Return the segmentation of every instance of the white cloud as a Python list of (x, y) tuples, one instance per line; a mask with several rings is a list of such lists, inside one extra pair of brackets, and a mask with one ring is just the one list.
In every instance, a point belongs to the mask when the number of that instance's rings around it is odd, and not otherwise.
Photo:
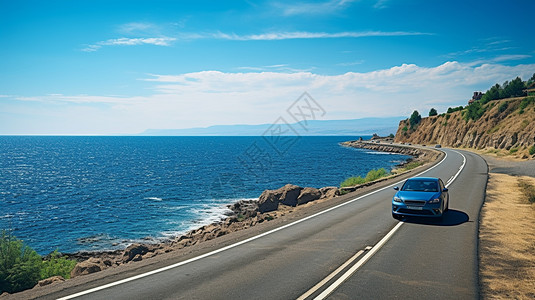
[(302, 2), (294, 4), (280, 3), (275, 3), (274, 6), (281, 10), (282, 14), (287, 16), (300, 15), (306, 14), (307, 15), (320, 15), (331, 14), (347, 8), (355, 0), (330, 0), (332, 1), (320, 2)]
[(90, 52), (96, 51), (104, 46), (122, 46), (145, 45), (170, 46), (172, 42), (176, 40), (176, 38), (168, 37), (157, 37), (153, 38), (123, 38), (111, 39), (104, 41), (102, 41), (92, 45), (89, 45), (85, 48), (81, 51)]
[[(441, 112), (452, 106), (465, 105), (474, 90), (485, 90), (494, 84), (520, 76), (525, 80), (533, 74), (535, 64), (528, 65), (506, 66), (498, 64), (484, 64), (475, 66), (452, 61), (433, 67), (423, 67), (412, 64), (404, 64), (385, 69), (362, 73), (351, 72), (337, 75), (324, 75), (311, 72), (298, 72), (292, 73), (270, 72), (230, 73), (215, 71), (206, 71), (172, 75), (154, 74), (140, 80), (153, 84), (154, 94), (142, 97), (80, 95), (72, 96), (58, 94), (39, 97), (20, 97), (27, 105), (18, 105), (15, 114), (25, 114), (26, 106), (32, 107), (29, 101), (40, 101), (39, 120), (46, 120), (35, 126), (38, 130), (47, 131), (46, 115), (51, 123), (84, 133), (137, 133), (149, 128), (186, 128), (219, 124), (257, 124), (273, 122), (280, 116), (287, 117), (286, 109), (306, 90), (326, 111), (325, 119), (339, 119), (408, 115), (415, 109), (425, 115), (432, 106)], [(59, 106), (65, 116), (57, 116)]]
[(375, 9), (382, 9), (387, 7), (388, 0), (370, 0), (366, 1), (358, 0), (329, 0), (331, 1), (308, 2), (304, 1), (296, 3), (290, 3), (278, 2), (271, 4), (284, 16), (307, 15), (319, 16), (324, 15), (332, 15), (343, 11), (349, 8), (354, 2), (364, 2)]
[(373, 37), (405, 36), (428, 35), (433, 35), (430, 33), (419, 32), (397, 31), (388, 32), (382, 31), (374, 31), (352, 32), (339, 32), (335, 33), (298, 31), (296, 32), (275, 32), (259, 34), (246, 35), (242, 35), (222, 33), (221, 32), (209, 35), (200, 35), (195, 37), (200, 38), (206, 38), (210, 36), (217, 39), (244, 41), (259, 40), (276, 40), (299, 39), (314, 39), (337, 38), (350, 38)]
[(517, 54), (519, 55), (503, 55), (496, 57), (491, 60), (494, 62), (498, 62), (515, 60), (519, 60), (529, 58), (531, 58), (531, 55), (523, 55)]

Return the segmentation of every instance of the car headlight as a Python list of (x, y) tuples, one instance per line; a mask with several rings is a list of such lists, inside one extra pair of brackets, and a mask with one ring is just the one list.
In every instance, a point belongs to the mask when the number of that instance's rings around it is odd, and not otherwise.
[(429, 200), (428, 203), (432, 204), (439, 203), (440, 202), (440, 198), (436, 198), (436, 199)]
[(402, 199), (398, 197), (394, 197), (393, 199), (396, 203), (397, 202), (403, 203), (403, 200)]

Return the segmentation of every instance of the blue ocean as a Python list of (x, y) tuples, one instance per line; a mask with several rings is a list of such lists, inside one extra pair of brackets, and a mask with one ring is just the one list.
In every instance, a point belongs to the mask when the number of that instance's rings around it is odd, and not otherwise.
[(220, 220), (228, 213), (227, 205), (239, 200), (256, 198), (266, 189), (276, 189), (288, 183), (310, 187), (337, 186), (347, 177), (366, 174), (369, 170), (383, 167), (389, 170), (409, 157), (344, 147), (338, 144), (357, 137), (306, 137), (300, 136), (271, 139), (263, 137), (151, 137), (18, 136), (0, 136), (0, 229), (9, 230), (42, 255), (57, 249), (62, 252), (91, 251), (121, 249), (134, 242), (157, 242), (180, 234), (197, 227)]

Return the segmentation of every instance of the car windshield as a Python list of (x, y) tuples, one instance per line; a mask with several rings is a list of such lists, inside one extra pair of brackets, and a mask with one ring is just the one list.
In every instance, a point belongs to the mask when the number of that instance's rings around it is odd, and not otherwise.
[(402, 191), (411, 191), (430, 192), (438, 192), (438, 184), (436, 181), (426, 180), (409, 180), (402, 186)]

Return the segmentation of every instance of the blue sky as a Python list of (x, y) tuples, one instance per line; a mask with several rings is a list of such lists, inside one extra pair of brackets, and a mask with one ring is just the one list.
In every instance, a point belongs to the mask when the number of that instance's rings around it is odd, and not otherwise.
[(450, 106), (464, 105), (474, 90), (487, 90), (491, 85), (520, 76), (526, 81), (535, 71), (535, 46), (533, 21), (534, 1), (421, 1), (417, 0), (303, 1), (0, 1), (0, 134), (136, 134), (147, 129), (184, 128), (222, 124), (256, 124), (273, 122), (282, 115), (303, 92), (307, 91), (326, 110), (323, 119), (347, 119), (369, 117), (407, 116), (416, 108), (425, 116), (431, 107), (443, 112)]

